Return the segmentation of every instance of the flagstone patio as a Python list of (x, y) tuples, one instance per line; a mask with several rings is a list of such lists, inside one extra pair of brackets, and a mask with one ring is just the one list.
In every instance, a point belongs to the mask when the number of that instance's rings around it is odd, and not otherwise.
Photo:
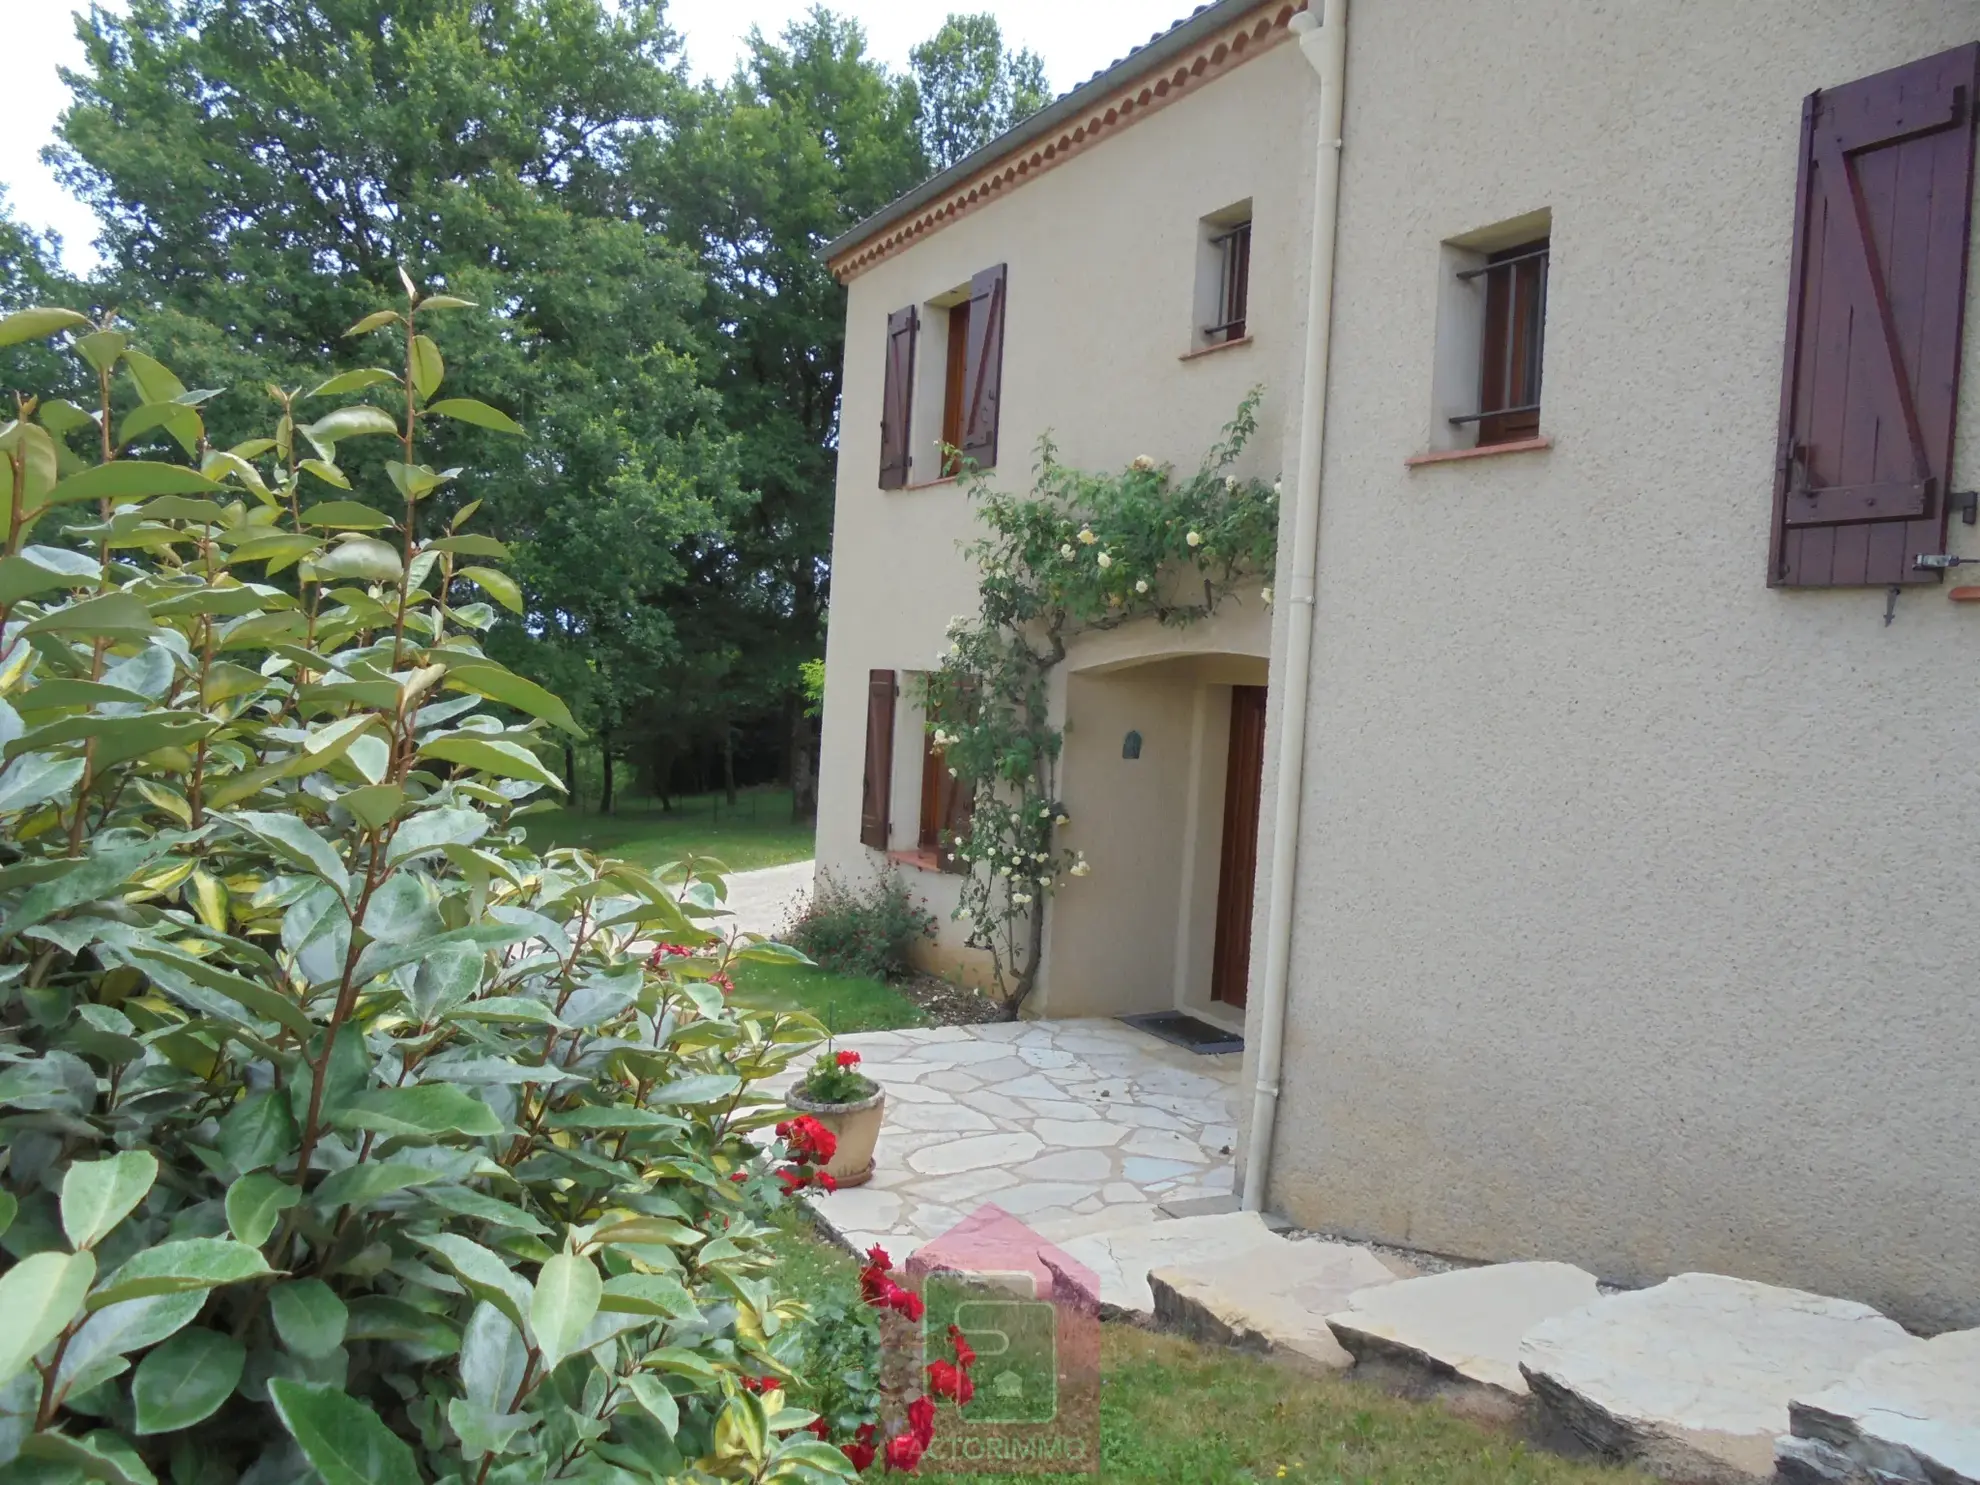
[(862, 1069), (888, 1092), (873, 1180), (864, 1186), (809, 1198), (840, 1235), (862, 1247), (878, 1242), (911, 1249), (937, 1236), (988, 1201), (1057, 1241), (1157, 1218), (1156, 1205), (1232, 1193), (1240, 1054), (1196, 1055), (1111, 1020), (1069, 1020), (903, 1030), (843, 1036), (836, 1045), (862, 1053)]

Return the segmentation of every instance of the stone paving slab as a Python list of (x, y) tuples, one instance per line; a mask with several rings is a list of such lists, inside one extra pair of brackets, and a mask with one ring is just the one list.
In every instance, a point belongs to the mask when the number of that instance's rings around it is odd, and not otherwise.
[(1351, 1365), (1354, 1358), (1337, 1342), (1324, 1317), (1345, 1307), (1354, 1293), (1393, 1283), (1400, 1276), (1366, 1247), (1322, 1241), (1282, 1242), (1282, 1248), (1264, 1256), (1252, 1247), (1230, 1256), (1221, 1254), (1154, 1270), (1148, 1276), (1157, 1323), (1204, 1343), (1258, 1351), (1312, 1370), (1339, 1371)]
[(1789, 1403), (1841, 1382), (1873, 1354), (1913, 1343), (1903, 1328), (1867, 1305), (1723, 1276), (1685, 1273), (1650, 1289), (1612, 1296), (1535, 1326), (1520, 1347), (1521, 1369), (1544, 1407), (1600, 1454), (1636, 1464), (1666, 1478), (1709, 1485), (1743, 1485), (1775, 1475), (1775, 1438), (1789, 1431)]
[[(1047, 1235), (1081, 1236), (1110, 1227), (1139, 1226), (1154, 1218), (1159, 1203), (1231, 1196), (1240, 1055), (1199, 1056), (1114, 1021), (1081, 1019), (913, 1029), (841, 1036), (836, 1045), (862, 1053), (862, 1068), (887, 1090), (887, 1105), (872, 1181), (865, 1187), (807, 1198), (832, 1227), (863, 1247), (878, 1240), (898, 1254), (934, 1238), (985, 1203), (993, 1203)], [(779, 1093), (800, 1075), (796, 1068), (766, 1086)]]
[(1102, 1309), (1152, 1320), (1156, 1301), (1148, 1279), (1152, 1271), (1271, 1249), (1270, 1261), (1278, 1263), (1291, 1245), (1256, 1213), (1242, 1212), (1180, 1219), (1151, 1220), (1128, 1227), (1118, 1227), (1060, 1241), (1065, 1251), (1099, 1276)]
[[(1980, 1485), (1980, 1330), (1970, 1329), (1894, 1347), (1865, 1359), (1842, 1383), (1789, 1401), (1791, 1438), (1777, 1442), (1776, 1467), (1792, 1478), (1794, 1463), (1823, 1461), (1831, 1471), (1814, 1479), (1875, 1480), (1874, 1470), (1891, 1480), (1931, 1485)], [(1830, 1462), (1811, 1449), (1798, 1458), (1793, 1444), (1824, 1445), (1838, 1457)]]
[(1537, 1323), (1575, 1310), (1598, 1297), (1595, 1277), (1572, 1265), (1553, 1262), (1519, 1262), (1456, 1270), (1377, 1286), (1353, 1294), (1339, 1312), (1327, 1316), (1327, 1323), (1340, 1344), (1359, 1361), (1380, 1362), (1418, 1369), (1432, 1377), (1455, 1378), (1518, 1399), (1529, 1390), (1520, 1370), (1520, 1341)]

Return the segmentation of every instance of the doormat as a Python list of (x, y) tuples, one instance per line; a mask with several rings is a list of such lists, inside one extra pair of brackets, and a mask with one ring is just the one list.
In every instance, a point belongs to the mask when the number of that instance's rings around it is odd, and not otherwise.
[(1161, 1012), (1123, 1016), (1118, 1018), (1128, 1025), (1198, 1054), (1213, 1054), (1241, 1052), (1244, 1045), (1242, 1037), (1189, 1015), (1176, 1012)]

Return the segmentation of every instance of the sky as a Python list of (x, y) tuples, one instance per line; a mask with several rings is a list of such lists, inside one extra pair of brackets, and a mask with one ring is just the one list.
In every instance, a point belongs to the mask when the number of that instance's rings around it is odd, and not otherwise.
[[(891, 66), (905, 68), (909, 48), (934, 32), (950, 9), (995, 12), (1008, 43), (1031, 48), (1042, 56), (1051, 89), (1057, 94), (1076, 85), (1190, 11), (1196, 0), (830, 0), (831, 9), (856, 17), (866, 28), (870, 52)], [(93, 214), (65, 194), (39, 157), (68, 98), (56, 69), (80, 63), (69, 4), (0, 0), (8, 13), (7, 37), (10, 56), (32, 60), (9, 63), (6, 88), (0, 90), (0, 183), (16, 216), (29, 225), (61, 233), (66, 264), (80, 272), (95, 265)], [(810, 0), (671, 0), (669, 22), (683, 35), (690, 68), (702, 76), (727, 77), (741, 53), (743, 39), (754, 25), (773, 35), (809, 8)]]

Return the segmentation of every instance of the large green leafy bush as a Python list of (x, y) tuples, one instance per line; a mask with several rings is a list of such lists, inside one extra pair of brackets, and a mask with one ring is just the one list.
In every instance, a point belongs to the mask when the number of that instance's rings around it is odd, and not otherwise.
[(756, 1379), (787, 1376), (801, 1309), (775, 1291), (761, 1213), (779, 1185), (747, 1138), (781, 1116), (757, 1086), (820, 1035), (809, 1017), (737, 1014), (713, 981), (731, 958), (798, 958), (791, 950), (721, 937), (721, 882), (526, 846), (514, 816), (556, 781), (536, 751), (572, 720), (556, 697), (485, 658), (477, 638), (516, 596), (500, 541), (473, 532), (449, 471), (420, 462), (422, 431), (433, 417), (520, 432), (494, 407), (446, 394), (434, 323), (463, 302), (407, 288), (405, 305), (366, 317), (351, 333), (386, 337), (397, 369), (344, 372), (305, 395), (274, 389), (273, 436), (224, 451), (207, 446), (201, 401), (112, 327), (55, 309), (0, 320), (0, 346), (67, 334), (99, 392), (96, 406), (22, 400), (0, 428), (0, 746), (0, 1355), (0, 1479), (264, 1485), (319, 1477), (330, 1485), (842, 1478), (851, 1465)]

